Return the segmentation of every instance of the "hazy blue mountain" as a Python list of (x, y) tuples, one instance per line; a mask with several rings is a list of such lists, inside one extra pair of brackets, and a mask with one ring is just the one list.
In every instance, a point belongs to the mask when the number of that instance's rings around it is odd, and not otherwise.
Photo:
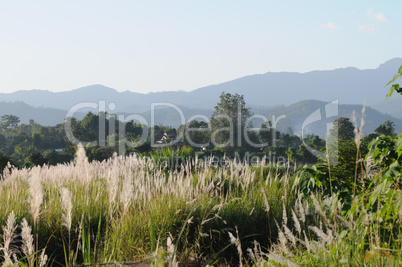
[(126, 91), (127, 92), (118, 92), (117, 90), (101, 85), (93, 85), (84, 87), (70, 91), (58, 92), (53, 92), (41, 90), (29, 90), (19, 91), (12, 93), (0, 93), (0, 101), (10, 101), (8, 102), (22, 101), (34, 107), (47, 107), (68, 110), (75, 105), (84, 102), (93, 102), (97, 103), (100, 101), (104, 101), (116, 103), (118, 107), (129, 106), (136, 102), (137, 102), (138, 96), (142, 96), (142, 94)]
[[(284, 131), (290, 126), (296, 134), (301, 134), (303, 122), (310, 114), (319, 109), (323, 119), (308, 125), (304, 131), (306, 133), (313, 133), (322, 136), (326, 135), (327, 127), (327, 123), (330, 123), (329, 127), (332, 127), (332, 121), (341, 117), (346, 117), (351, 119), (352, 122), (353, 111), (355, 111), (357, 124), (360, 128), (362, 110), (363, 106), (361, 105), (349, 105), (347, 104), (339, 105), (338, 110), (338, 116), (326, 118), (325, 111), (325, 106), (328, 102), (313, 100), (304, 100), (288, 106), (277, 107), (272, 109), (260, 110), (258, 114), (261, 114), (271, 119), (273, 115), (277, 118), (282, 115), (286, 115), (286, 118), (279, 120), (277, 126), (279, 130)], [(389, 119), (395, 123), (395, 127), (398, 132), (402, 132), (402, 120), (380, 112), (367, 106), (365, 110), (363, 133), (366, 134), (372, 133), (379, 125)], [(261, 122), (259, 122), (255, 125), (259, 126)]]
[[(17, 102), (0, 102), (0, 116), (12, 114), (17, 116), (20, 118), (20, 122), (27, 124), (31, 118), (37, 123), (47, 126), (53, 126), (63, 122), (67, 112), (63, 110), (51, 108), (33, 107), (23, 102), (19, 101)], [(82, 119), (86, 114), (78, 112), (74, 115), (78, 119)]]
[[(305, 99), (314, 99), (324, 101), (330, 101), (338, 99), (341, 104), (363, 104), (365, 99), (367, 106), (374, 106), (384, 99), (387, 92), (385, 85), (394, 75), (402, 64), (402, 58), (395, 58), (386, 62), (375, 69), (360, 70), (352, 67), (325, 71), (314, 71), (305, 73), (285, 72), (258, 74), (245, 77), (219, 84), (200, 88), (190, 92), (178, 91), (143, 94), (128, 91), (122, 92), (100, 85), (94, 85), (64, 92), (54, 92), (39, 90), (20, 91), (12, 93), (0, 93), (0, 101), (23, 101), (28, 104), (37, 107), (48, 107), (66, 110), (79, 103), (88, 101), (97, 103), (101, 100), (116, 103), (116, 111), (131, 113), (146, 112), (150, 110), (150, 104), (157, 102), (167, 102), (182, 106), (207, 109), (213, 108), (219, 100), (219, 96), (222, 91), (244, 95), (247, 104), (251, 106), (266, 106), (289, 105)], [(395, 114), (395, 110), (389, 110), (388, 113)]]
[[(212, 114), (213, 108), (219, 100), (219, 96), (222, 92), (237, 93), (245, 96), (246, 104), (252, 107), (255, 114), (262, 114), (268, 117), (286, 115), (286, 119), (281, 120), (278, 125), (282, 131), (291, 126), (296, 133), (300, 133), (302, 123), (309, 114), (319, 108), (323, 108), (326, 103), (338, 99), (340, 104), (340, 116), (351, 117), (353, 110), (360, 111), (363, 103), (380, 111), (367, 107), (365, 132), (372, 132), (377, 126), (388, 118), (395, 122), (398, 128), (402, 126), (402, 98), (397, 94), (385, 102), (385, 96), (387, 92), (385, 85), (397, 71), (402, 64), (402, 58), (396, 58), (386, 62), (375, 69), (361, 70), (352, 67), (326, 71), (315, 71), (304, 73), (285, 72), (260, 74), (248, 76), (220, 84), (204, 87), (190, 92), (178, 91), (143, 94), (128, 91), (120, 92), (114, 89), (100, 85), (93, 85), (65, 92), (53, 92), (41, 90), (33, 90), (19, 91), (12, 93), (0, 93), (0, 115), (9, 114), (14, 114), (20, 117), (22, 122), (27, 122), (32, 119), (41, 124), (52, 125), (63, 122), (68, 110), (75, 105), (87, 102), (99, 103), (99, 101), (116, 104), (115, 110), (105, 109), (110, 113), (121, 113), (127, 116), (131, 114), (140, 114), (151, 124), (151, 103), (171, 103), (180, 107), (184, 114), (186, 122), (194, 115), (201, 114), (209, 118)], [(176, 110), (169, 108), (160, 108), (155, 111), (155, 123), (178, 127), (181, 123), (180, 118)], [(309, 126), (308, 130), (324, 136), (327, 121), (320, 123), (315, 123)], [(80, 109), (75, 117), (82, 118), (88, 109)], [(89, 109), (97, 114), (97, 109)], [(257, 127), (262, 122), (255, 121)]]
[(378, 103), (372, 106), (375, 109), (381, 112), (381, 113), (388, 114), (396, 118), (402, 119), (402, 97), (398, 94), (394, 94), (393, 96), (386, 101), (385, 99)]
[(375, 69), (360, 70), (352, 67), (326, 71), (315, 71), (304, 73), (293, 73), (289, 72), (269, 73), (244, 77), (239, 79), (221, 84), (198, 89), (192, 92), (193, 98), (192, 104), (195, 104), (195, 100), (201, 99), (206, 92), (210, 96), (217, 96), (223, 91), (244, 95), (247, 103), (261, 106), (288, 105), (304, 99), (315, 99), (325, 101), (330, 101), (338, 99), (340, 103), (347, 104), (363, 104), (364, 99), (367, 105), (378, 103), (380, 99), (384, 99), (387, 92), (385, 86), (390, 79), (395, 75), (398, 69), (402, 64), (402, 58), (396, 58), (386, 62)]

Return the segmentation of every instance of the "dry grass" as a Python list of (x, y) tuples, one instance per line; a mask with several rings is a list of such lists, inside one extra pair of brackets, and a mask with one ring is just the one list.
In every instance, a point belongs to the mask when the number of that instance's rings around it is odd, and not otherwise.
[[(292, 190), (294, 174), (288, 166), (266, 166), (254, 167), (231, 162), (228, 168), (215, 168), (208, 165), (198, 166), (188, 163), (175, 170), (163, 169), (152, 161), (136, 157), (115, 158), (102, 162), (88, 162), (82, 146), (74, 163), (53, 166), (35, 167), (31, 169), (6, 168), (0, 183), (0, 199), (2, 206), (0, 213), (0, 222), (3, 226), (1, 253), (3, 264), (23, 262), (31, 266), (44, 264), (63, 265), (79, 263), (136, 262), (143, 260), (156, 266), (170, 262), (174, 265), (185, 266), (190, 265), (199, 266), (215, 256), (221, 261), (210, 261), (209, 265), (222, 266), (230, 264), (234, 266), (268, 266), (274, 264), (294, 266), (298, 264), (320, 266), (324, 263), (349, 264), (356, 262), (349, 254), (353, 251), (364, 257), (369, 250), (368, 262), (382, 263), (401, 262), (400, 253), (387, 252), (391, 256), (383, 259), (384, 251), (380, 248), (373, 250), (353, 247), (363, 244), (360, 240), (352, 240), (359, 229), (360, 216), (344, 217), (342, 206), (336, 195), (323, 199), (318, 195), (304, 196)], [(374, 215), (366, 211), (364, 223), (373, 237), (382, 235), (375, 227)], [(279, 175), (278, 168), (285, 168), (284, 175)], [(32, 234), (29, 224), (34, 226)], [(17, 227), (17, 222), (21, 222), (21, 227)], [(400, 243), (392, 248), (400, 248)]]

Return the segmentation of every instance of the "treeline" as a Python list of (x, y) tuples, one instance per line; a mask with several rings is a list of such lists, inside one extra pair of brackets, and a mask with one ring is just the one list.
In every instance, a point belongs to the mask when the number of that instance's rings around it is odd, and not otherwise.
[[(70, 118), (68, 122), (52, 126), (44, 126), (30, 120), (28, 124), (20, 124), (19, 117), (12, 115), (5, 115), (0, 118), (0, 165), (1, 171), (8, 162), (19, 167), (29, 167), (46, 164), (51, 165), (68, 162), (75, 158), (76, 146), (66, 134), (66, 127), (71, 130), (72, 135), (81, 142), (97, 142), (85, 148), (89, 161), (96, 160), (101, 161), (110, 157), (116, 152), (120, 152), (122, 138), (135, 146), (124, 145), (124, 154), (135, 152), (142, 154), (150, 153), (155, 149), (151, 145), (162, 139), (160, 143), (168, 145), (172, 140), (162, 138), (166, 132), (174, 137), (181, 136), (180, 145), (193, 147), (196, 152), (219, 157), (225, 156), (231, 158), (237, 155), (262, 158), (267, 156), (270, 161), (290, 161), (296, 163), (317, 163), (320, 159), (311, 150), (325, 153), (328, 142), (316, 135), (306, 135), (303, 140), (289, 128), (284, 132), (277, 131), (270, 121), (263, 122), (257, 130), (243, 131), (246, 122), (251, 116), (242, 96), (223, 93), (212, 117), (209, 124), (205, 121), (199, 120), (192, 120), (176, 129), (168, 126), (156, 125), (151, 128), (133, 121), (125, 122), (119, 121), (114, 114), (95, 114), (90, 112), (81, 120)], [(340, 161), (344, 158), (350, 160), (356, 151), (354, 125), (346, 118), (340, 118), (333, 122), (338, 131), (333, 130), (329, 137), (338, 140), (337, 145)], [(371, 134), (362, 139), (362, 147), (367, 147), (368, 142), (379, 135), (396, 136), (393, 122), (388, 120), (382, 124)], [(143, 132), (148, 133), (144, 141)], [(228, 127), (235, 124), (232, 130)]]

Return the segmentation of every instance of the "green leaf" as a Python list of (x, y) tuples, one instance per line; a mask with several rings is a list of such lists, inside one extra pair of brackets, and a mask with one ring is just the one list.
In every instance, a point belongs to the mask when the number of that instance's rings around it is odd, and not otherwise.
[(339, 237), (341, 240), (345, 238), (347, 236), (348, 232), (349, 231), (344, 230), (340, 233)]
[[(388, 95), (387, 93), (386, 99), (388, 99), (391, 95), (392, 97), (393, 92), (396, 91), (401, 94), (402, 94), (402, 88), (400, 88), (399, 84), (393, 84), (389, 90)], [(398, 73), (394, 76), (392, 80), (388, 82), (386, 86), (387, 86), (394, 82), (400, 77), (402, 77), (402, 66), (401, 66), (398, 71)]]
[(177, 251), (180, 240), (183, 234), (187, 224), (190, 218), (193, 211), (190, 211), (190, 212), (187, 217), (185, 223), (183, 225), (176, 242), (173, 253), (172, 252), (171, 259), (169, 265), (169, 267), (172, 266), (173, 262), (174, 259)]
[(207, 266), (215, 259), (223, 252), (233, 244), (231, 243), (230, 243), (227, 245), (217, 253), (213, 255), (213, 257), (205, 263), (204, 262), (203, 267)]
[(150, 231), (151, 247), (151, 251), (154, 252), (155, 250), (155, 230), (153, 218), (150, 212), (148, 211), (150, 218), (150, 224), (151, 222)]
[(397, 142), (396, 143), (396, 149), (398, 156), (398, 160), (401, 157), (402, 153), (402, 132), (401, 134), (398, 138)]
[(391, 95), (392, 97), (393, 92), (395, 91), (400, 92), (401, 88), (400, 89), (399, 84), (394, 84), (394, 86), (393, 84), (389, 90), (388, 95), (387, 93), (386, 99), (388, 99)]
[(397, 79), (400, 77), (402, 77), (402, 65), (399, 69), (397, 74), (395, 75), (394, 76), (392, 80), (387, 83), (387, 85), (391, 84), (392, 83)]

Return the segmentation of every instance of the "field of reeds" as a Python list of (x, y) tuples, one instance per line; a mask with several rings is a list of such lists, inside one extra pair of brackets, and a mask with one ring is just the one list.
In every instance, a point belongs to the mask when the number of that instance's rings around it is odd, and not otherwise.
[[(207, 161), (200, 163), (196, 159), (182, 160), (179, 167), (170, 168), (156, 163), (152, 157), (145, 158), (134, 156), (123, 158), (115, 157), (103, 162), (88, 162), (84, 148), (80, 147), (74, 162), (62, 165), (36, 167), (29, 169), (5, 168), (0, 183), (0, 222), (1, 228), (0, 251), (0, 262), (5, 266), (95, 266), (99, 264), (109, 265), (154, 266), (343, 266), (399, 266), (402, 262), (402, 196), (398, 178), (387, 184), (376, 178), (381, 170), (373, 167), (372, 159), (361, 160), (359, 164), (368, 170), (360, 174), (367, 181), (371, 181), (362, 192), (356, 193), (350, 208), (345, 209), (338, 193), (324, 194), (322, 189), (315, 187), (307, 192), (300, 187), (302, 176), (296, 172), (297, 167), (289, 164), (282, 166), (261, 162), (253, 166), (231, 160), (225, 167), (215, 167)], [(308, 177), (307, 183), (314, 178)]]

